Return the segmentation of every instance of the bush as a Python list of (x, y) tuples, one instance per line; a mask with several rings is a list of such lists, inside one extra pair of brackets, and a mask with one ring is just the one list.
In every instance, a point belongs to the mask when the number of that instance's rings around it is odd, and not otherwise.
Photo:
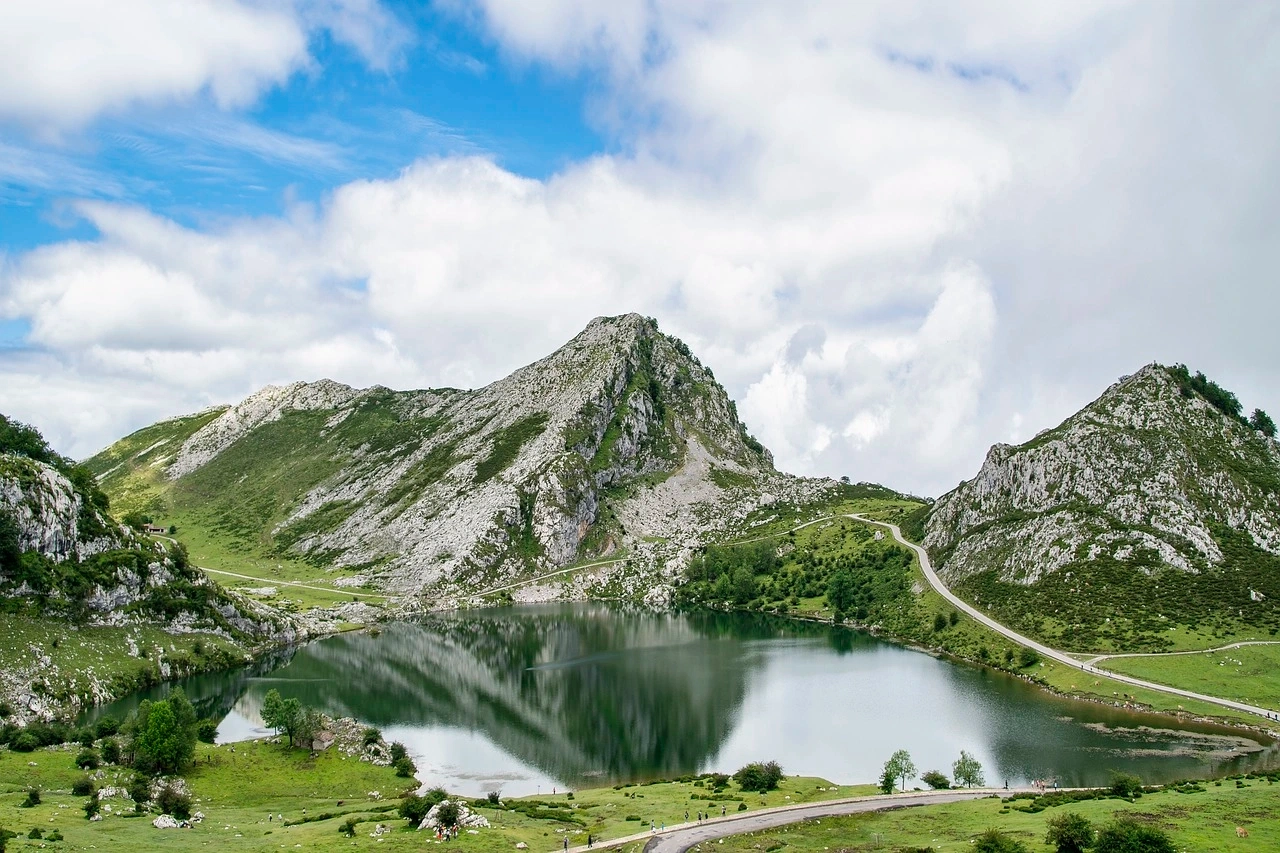
[(382, 737), (380, 730), (375, 727), (369, 727), (364, 729), (362, 738), (364, 746), (370, 746), (377, 743)]
[(980, 835), (974, 843), (973, 849), (974, 853), (1029, 853), (1028, 848), (1021, 842), (994, 828), (990, 828)]
[(390, 755), (393, 762), (398, 760), (407, 756), (407, 750), (403, 743), (399, 742), (392, 742), (389, 746)]
[(767, 762), (755, 762), (748, 764), (741, 768), (734, 774), (733, 779), (743, 791), (755, 791), (763, 793), (770, 790), (776, 789), (783, 776), (782, 769), (775, 760)]
[(437, 815), (437, 819), (440, 826), (447, 827), (455, 825), (461, 816), (459, 807), (457, 803), (453, 801), (444, 801), (438, 805)]
[(745, 802), (740, 802), (737, 807), (737, 811), (743, 811), (747, 810), (747, 806)]
[(101, 757), (104, 762), (110, 764), (119, 764), (121, 757), (121, 749), (118, 742), (112, 738), (105, 738), (101, 744)]
[(20, 805), (21, 808), (31, 808), (41, 804), (41, 794), (39, 788), (33, 786), (26, 789), (26, 798)]
[(412, 778), (416, 770), (416, 765), (406, 756), (402, 756), (395, 760), (392, 765), (395, 770), (398, 777), (405, 778)]
[(932, 789), (946, 789), (950, 788), (950, 781), (948, 777), (941, 772), (936, 770), (925, 772), (920, 778)]
[(183, 819), (190, 817), (192, 805), (192, 800), (190, 796), (174, 787), (166, 785), (159, 793), (156, 799), (156, 804), (162, 813), (171, 815), (176, 818)]
[(1077, 813), (1070, 812), (1054, 816), (1046, 822), (1047, 833), (1045, 843), (1054, 846), (1056, 853), (1083, 853), (1086, 848), (1092, 846), (1094, 838), (1092, 824), (1087, 818)]
[(1111, 776), (1110, 792), (1115, 796), (1132, 799), (1141, 793), (1142, 781), (1138, 776), (1132, 774), (1113, 772)]
[(420, 824), (434, 804), (424, 797), (411, 794), (403, 798), (398, 808), (398, 815), (415, 826)]
[(30, 732), (21, 732), (10, 741), (10, 749), (17, 752), (28, 753), (34, 751), (40, 744), (36, 737)]
[(1142, 824), (1128, 817), (1122, 817), (1103, 827), (1098, 833), (1094, 846), (1094, 853), (1176, 853), (1173, 843), (1165, 833), (1155, 827)]
[(28, 834), (27, 838), (34, 840), (43, 840), (43, 833), (40, 827), (33, 827)]
[(90, 770), (98, 768), (100, 764), (100, 758), (98, 753), (92, 749), (84, 749), (76, 756), (75, 763), (80, 769)]
[(343, 835), (349, 838), (354, 838), (356, 831), (357, 819), (354, 817), (349, 817), (341, 826), (339, 830)]
[(96, 738), (95, 732), (88, 728), (86, 728), (77, 733), (77, 740), (81, 746), (87, 749), (93, 748)]
[(146, 777), (139, 775), (135, 775), (128, 785), (127, 790), (129, 797), (135, 802), (136, 810), (141, 812), (146, 804), (150, 799), (150, 785)]
[(7, 701), (0, 701), (0, 718), (6, 718), (12, 716), (14, 712), (13, 706)]
[(53, 829), (44, 839), (51, 842), (59, 842), (65, 840), (59, 829)]
[(436, 787), (427, 791), (422, 797), (432, 806), (445, 800), (448, 796), (447, 792), (442, 788)]
[(95, 792), (95, 786), (93, 780), (86, 776), (76, 780), (72, 786), (71, 791), (74, 796), (92, 796)]
[(487, 793), (487, 800), (490, 805), (497, 806), (500, 804), (500, 792), (496, 791), (491, 791)]
[(90, 820), (95, 816), (99, 814), (101, 806), (96, 796), (87, 799), (83, 805), (83, 809), (85, 813), (86, 820)]
[(215, 744), (218, 731), (218, 722), (212, 719), (203, 719), (198, 723), (196, 732), (198, 741), (208, 744)]
[(879, 787), (882, 793), (891, 795), (894, 791), (896, 783), (896, 779), (892, 774), (889, 768), (885, 768), (878, 782)]
[(1030, 648), (1024, 647), (1019, 651), (1018, 658), (1020, 668), (1027, 668), (1040, 663), (1041, 659), (1040, 655), (1034, 650)]

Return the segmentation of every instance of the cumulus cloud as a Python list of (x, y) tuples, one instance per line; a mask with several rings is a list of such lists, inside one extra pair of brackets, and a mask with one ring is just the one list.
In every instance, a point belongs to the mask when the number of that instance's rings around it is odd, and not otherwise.
[(301, 0), (260, 3), (247, 0), (111, 0), (46, 0), (28, 3), (7, 3), (0, 6), (0, 114), (45, 131), (81, 126), (103, 112), (137, 105), (184, 101), (205, 93), (221, 108), (251, 104), (265, 88), (279, 83), (310, 62), (307, 49), (311, 31), (325, 29), (360, 52), (370, 63), (385, 65), (404, 38), (404, 31), (375, 0)]
[[(1277, 14), (1268, 4), (1215, 5), (982, 3), (955, 10), (936, 4), (594, 2), (516, 3), (488, 0), (456, 8), (519, 60), (605, 76), (591, 114), (616, 136), (616, 152), (570, 164), (543, 181), (519, 176), (480, 156), (420, 160), (392, 179), (350, 182), (314, 208), (301, 205), (281, 216), (189, 227), (123, 204), (82, 204), (76, 209), (99, 233), (9, 258), (0, 270), (0, 316), (28, 319), (31, 349), (1, 357), (0, 408), (46, 425), (65, 449), (82, 454), (153, 418), (240, 396), (267, 382), (326, 377), (361, 384), (478, 386), (548, 352), (597, 314), (642, 311), (685, 339), (741, 402), (746, 421), (787, 470), (878, 481), (934, 495), (975, 471), (989, 442), (1026, 438), (1095, 396), (1107, 383), (1153, 359), (1190, 362), (1215, 374), (1253, 405), (1280, 398), (1280, 382), (1268, 368), (1280, 354), (1280, 339), (1268, 328), (1280, 301), (1273, 283), (1280, 131)], [(282, 5), (256, 5), (239, 11), (281, 15)]]

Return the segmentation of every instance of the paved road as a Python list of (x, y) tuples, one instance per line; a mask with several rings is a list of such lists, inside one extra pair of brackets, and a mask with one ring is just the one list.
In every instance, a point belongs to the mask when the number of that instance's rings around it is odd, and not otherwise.
[[(697, 844), (729, 836), (787, 825), (817, 818), (983, 798), (995, 794), (1009, 795), (1032, 788), (1016, 788), (1006, 790), (984, 789), (948, 790), (862, 797), (816, 803), (785, 806), (712, 818), (701, 823), (688, 823), (675, 826), (655, 835), (647, 832), (596, 844), (595, 849), (615, 847), (638, 842), (646, 842), (645, 853), (680, 853)], [(587, 847), (572, 847), (569, 853), (586, 853)]]
[(1272, 710), (1249, 704), (1193, 692), (1097, 668), (1089, 663), (1080, 661), (1066, 653), (1046, 646), (1020, 634), (1005, 626), (963, 601), (948, 589), (933, 569), (926, 550), (904, 539), (898, 526), (885, 522), (876, 521), (860, 515), (852, 514), (848, 517), (888, 529), (897, 541), (914, 551), (917, 555), (923, 572), (932, 587), (955, 607), (986, 626), (1020, 644), (1036, 650), (1043, 656), (1080, 671), (1099, 675), (1132, 685), (1210, 703), (1267, 718), (1271, 717)]
[(1190, 650), (1156, 653), (1122, 653), (1098, 655), (1083, 662), (1087, 665), (1095, 665), (1104, 660), (1119, 658), (1134, 658), (1205, 654), (1239, 648), (1244, 646), (1261, 645), (1280, 645), (1280, 641), (1242, 641), (1210, 649)]

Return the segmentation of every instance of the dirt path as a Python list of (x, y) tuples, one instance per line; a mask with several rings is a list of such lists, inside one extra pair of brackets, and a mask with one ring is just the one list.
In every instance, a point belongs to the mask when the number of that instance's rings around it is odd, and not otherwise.
[(1120, 658), (1159, 657), (1170, 656), (1203, 654), (1239, 648), (1244, 646), (1261, 645), (1280, 645), (1280, 641), (1269, 641), (1251, 640), (1233, 643), (1216, 648), (1196, 650), (1190, 650), (1156, 653), (1120, 653), (1099, 655), (1083, 662), (1087, 665), (1095, 665), (1104, 660)]
[(206, 573), (224, 575), (259, 582), (267, 586), (290, 586), (333, 594), (339, 596), (353, 596), (363, 598), (385, 598), (385, 596), (378, 594), (358, 593), (338, 588), (314, 586), (303, 583), (257, 577), (221, 570), (217, 570), (205, 567), (195, 566)]

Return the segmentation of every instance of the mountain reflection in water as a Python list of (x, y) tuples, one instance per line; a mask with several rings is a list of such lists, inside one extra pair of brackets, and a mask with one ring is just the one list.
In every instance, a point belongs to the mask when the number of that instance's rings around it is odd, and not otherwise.
[[(872, 782), (890, 751), (907, 747), (920, 767), (946, 770), (962, 748), (978, 754), (992, 783), (1056, 777), (1064, 784), (1101, 784), (1113, 769), (1137, 772), (1151, 782), (1275, 764), (1277, 750), (1207, 726), (1170, 732), (1168, 719), (1053, 697), (1009, 676), (931, 658), (857, 632), (757, 615), (713, 613), (673, 614), (619, 611), (590, 603), (463, 611), (383, 626), (380, 633), (336, 635), (238, 671), (189, 678), (182, 684), (202, 714), (227, 717), (220, 736), (251, 736), (265, 695), (272, 687), (335, 716), (353, 716), (402, 740), (415, 752), (424, 779), (473, 796), (496, 786), (506, 793), (670, 777), (712, 768), (729, 772), (749, 760), (777, 759), (787, 771), (818, 775), (843, 783)], [(163, 686), (95, 711), (122, 717), (143, 697), (164, 695)]]

